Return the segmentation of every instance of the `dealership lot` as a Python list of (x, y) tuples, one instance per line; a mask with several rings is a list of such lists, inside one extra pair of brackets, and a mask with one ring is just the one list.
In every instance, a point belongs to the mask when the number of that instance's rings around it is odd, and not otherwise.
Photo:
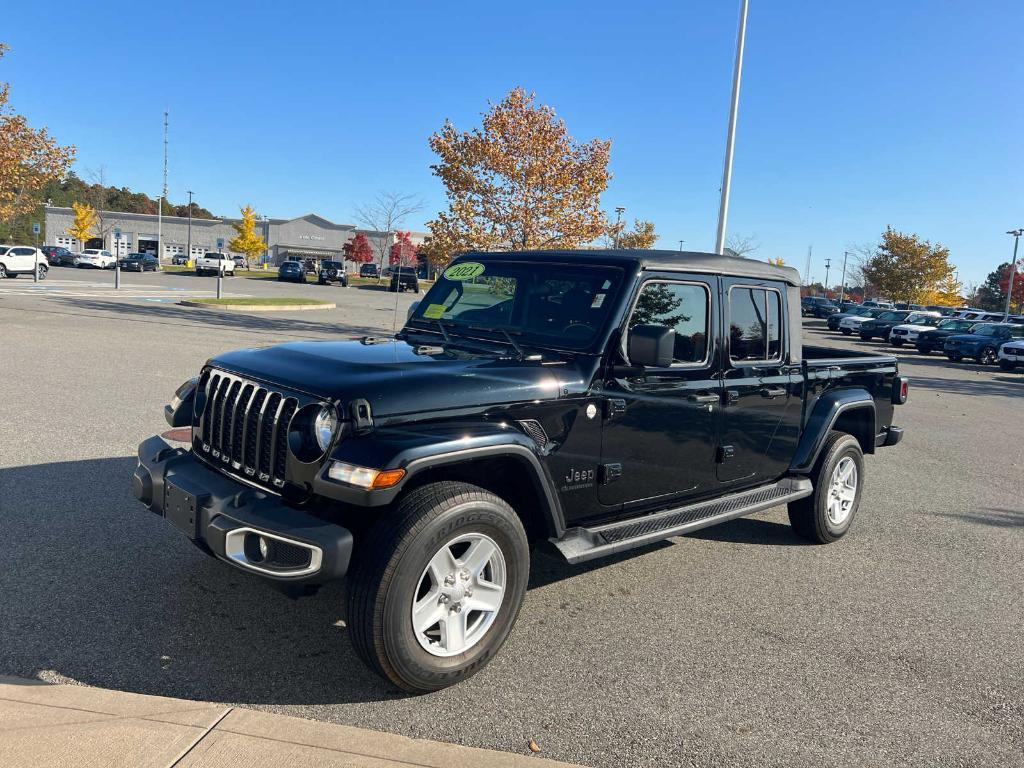
[[(299, 602), (203, 556), (131, 498), (129, 481), (138, 441), (165, 428), (161, 409), (177, 385), (220, 350), (299, 338), (339, 338), (391, 331), (415, 295), (236, 278), (225, 281), (228, 294), (330, 297), (337, 310), (253, 316), (184, 309), (173, 303), (177, 294), (211, 295), (216, 281), (184, 274), (123, 275), (126, 291), (112, 291), (113, 274), (55, 270), (44, 292), (24, 278), (0, 283), (5, 393), (0, 431), (0, 535), (8, 548), (0, 606), (0, 672), (138, 692), (237, 704), (455, 743), (521, 752), (535, 738), (546, 756), (591, 765), (1024, 765), (1024, 670), (1020, 650), (1024, 516), (1019, 468), (1024, 457), (1023, 375), (900, 352), (901, 370), (913, 378), (912, 401), (897, 414), (908, 435), (900, 446), (868, 459), (866, 494), (851, 536), (827, 548), (801, 544), (779, 509), (586, 567), (571, 567), (538, 553), (523, 613), (500, 657), (467, 683), (426, 697), (407, 698), (372, 676), (354, 656), (345, 633), (341, 584)], [(808, 343), (872, 349), (884, 348), (822, 332), (823, 321), (807, 321)]]

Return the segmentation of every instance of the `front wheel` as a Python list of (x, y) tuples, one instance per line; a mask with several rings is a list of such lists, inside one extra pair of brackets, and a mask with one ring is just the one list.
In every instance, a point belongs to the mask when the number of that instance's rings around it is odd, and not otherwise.
[(852, 330), (847, 328), (842, 328), (841, 331), (844, 336), (848, 336), (852, 334)]
[(362, 544), (349, 577), (348, 620), (352, 642), (359, 656), (374, 670), (408, 692), (423, 693), (450, 686), (474, 674), (493, 658), (511, 631), (523, 599), (529, 574), (529, 546), (520, 518), (503, 499), (479, 487), (461, 482), (443, 481), (421, 486), (402, 498), (393, 513), (381, 518)]
[(995, 363), (997, 359), (996, 349), (990, 346), (986, 346), (981, 350), (976, 358), (977, 362), (983, 365), (990, 365)]
[(951, 353), (946, 355), (948, 359), (953, 362), (960, 362), (963, 358), (962, 354), (956, 353)]
[(894, 346), (899, 347), (901, 347), (904, 343), (902, 339), (892, 339), (890, 343)]
[(9, 277), (6, 267), (0, 262), (0, 279), (4, 279)]
[(859, 505), (863, 483), (864, 471), (863, 455), (858, 440), (846, 433), (831, 431), (828, 436), (811, 477), (814, 487), (813, 493), (809, 496), (788, 504), (788, 512), (791, 524), (795, 532), (802, 537), (816, 543), (831, 543), (845, 535), (851, 526)]
[(871, 341), (873, 337), (869, 334), (861, 333), (859, 334), (862, 341)]
[(1001, 370), (1009, 372), (1014, 371), (1016, 367), (1016, 363), (1013, 361), (1003, 359), (999, 361), (999, 366)]

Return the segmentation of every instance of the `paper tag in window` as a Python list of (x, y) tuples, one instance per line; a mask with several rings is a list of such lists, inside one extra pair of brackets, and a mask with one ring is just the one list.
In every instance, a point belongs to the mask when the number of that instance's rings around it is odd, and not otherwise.
[(449, 267), (444, 271), (443, 276), (445, 279), (453, 281), (463, 281), (470, 280), (484, 273), (486, 268), (483, 264), (475, 262), (462, 262)]
[(591, 306), (592, 309), (596, 309), (601, 307), (605, 298), (606, 294), (600, 293), (595, 295), (592, 301)]
[(434, 319), (440, 319), (443, 315), (446, 307), (442, 304), (429, 304), (422, 313), (423, 318)]

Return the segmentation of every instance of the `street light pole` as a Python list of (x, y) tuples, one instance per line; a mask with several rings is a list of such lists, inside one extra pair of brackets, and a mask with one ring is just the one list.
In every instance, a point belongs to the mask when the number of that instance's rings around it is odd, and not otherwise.
[(825, 277), (824, 292), (825, 298), (828, 298), (828, 294), (829, 290), (828, 286), (830, 265), (830, 258), (826, 258), (825, 261), (826, 276)]
[(614, 244), (614, 248), (617, 249), (619, 245), (620, 225), (621, 215), (626, 209), (620, 205), (615, 208), (616, 216)]
[(188, 224), (187, 247), (187, 261), (191, 262), (192, 253), (191, 246), (191, 232), (192, 210), (192, 205), (193, 191), (187, 190), (189, 198), (188, 207)]
[(732, 168), (735, 131), (737, 117), (748, 6), (748, 0), (741, 0), (740, 18), (737, 39), (733, 78), (731, 103), (726, 145), (718, 225), (716, 240), (716, 253), (724, 255), (725, 239)]
[(840, 306), (843, 302), (845, 297), (845, 279), (847, 263), (848, 252), (844, 251), (844, 256), (842, 272), (842, 276), (840, 296)]
[(683, 250), (683, 244), (685, 241), (681, 239), (679, 241), (679, 251), (682, 252)]
[(1013, 256), (1011, 260), (1007, 290), (1007, 294), (1004, 311), (1007, 316), (1010, 314), (1011, 304), (1015, 279), (1016, 264), (1019, 239), (1024, 232), (1024, 228), (1017, 228), (1019, 229), (1007, 231), (1007, 234), (1014, 236), (1014, 243)]

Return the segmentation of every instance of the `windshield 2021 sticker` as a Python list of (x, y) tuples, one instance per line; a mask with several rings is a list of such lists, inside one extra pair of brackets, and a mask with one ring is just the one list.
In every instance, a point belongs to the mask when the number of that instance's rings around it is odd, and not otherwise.
[(463, 262), (458, 264), (451, 266), (443, 273), (443, 278), (453, 281), (465, 281), (476, 277), (484, 273), (485, 269), (485, 265), (477, 262)]
[(438, 319), (443, 316), (445, 309), (444, 304), (429, 304), (422, 313), (423, 317), (430, 319)]

